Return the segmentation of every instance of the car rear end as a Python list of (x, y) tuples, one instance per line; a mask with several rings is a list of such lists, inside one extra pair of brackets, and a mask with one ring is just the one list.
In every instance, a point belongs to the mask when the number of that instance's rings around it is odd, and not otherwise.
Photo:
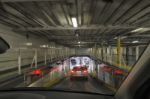
[(74, 67), (70, 72), (70, 79), (72, 80), (76, 79), (83, 80), (88, 80), (88, 72), (86, 67)]

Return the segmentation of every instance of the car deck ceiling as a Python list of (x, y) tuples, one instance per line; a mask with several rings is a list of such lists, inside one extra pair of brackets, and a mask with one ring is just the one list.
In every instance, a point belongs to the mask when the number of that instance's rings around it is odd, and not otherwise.
[[(100, 45), (104, 44), (105, 45), (115, 45), (117, 36), (121, 38), (122, 45), (133, 45), (132, 41), (138, 40), (137, 45), (143, 45), (147, 43), (150, 39), (150, 28), (149, 30), (150, 22), (150, 0), (1, 0), (0, 9), (0, 23), (6, 25), (10, 27), (15, 31), (23, 35), (35, 35), (40, 37), (44, 37), (44, 38), (57, 43), (63, 45), (70, 47), (78, 47), (79, 40), (81, 47), (91, 47), (95, 45), (95, 44)], [(78, 28), (73, 27), (72, 19), (73, 17), (77, 19)], [(135, 30), (141, 28), (143, 29), (140, 32)]]

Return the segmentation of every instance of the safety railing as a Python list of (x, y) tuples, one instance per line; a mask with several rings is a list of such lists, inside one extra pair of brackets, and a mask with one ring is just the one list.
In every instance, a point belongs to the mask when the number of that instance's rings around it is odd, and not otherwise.
[(126, 70), (121, 69), (114, 66), (102, 63), (101, 63), (97, 65), (97, 69), (95, 71), (95, 76), (98, 80), (102, 82), (107, 86), (114, 90), (118, 89), (118, 88), (121, 84), (125, 78), (128, 73)]
[(27, 87), (49, 87), (54, 84), (56, 83), (63, 78), (67, 76), (68, 73), (67, 72), (69, 67), (65, 65), (70, 64), (65, 60), (64, 59), (62, 63), (61, 59), (60, 61), (57, 61), (52, 64), (47, 64), (49, 65), (42, 66), (38, 68), (35, 68), (30, 70), (25, 73), (24, 74), (24, 84), (22, 84), (21, 88), (22, 86)]

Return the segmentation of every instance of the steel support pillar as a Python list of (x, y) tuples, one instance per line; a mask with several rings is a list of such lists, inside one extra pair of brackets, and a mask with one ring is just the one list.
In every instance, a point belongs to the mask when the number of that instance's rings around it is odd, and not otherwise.
[(50, 61), (50, 49), (48, 49), (47, 52), (48, 60), (48, 64)]
[(121, 63), (121, 46), (120, 37), (118, 37), (117, 40), (117, 65), (119, 65), (120, 67)]
[(104, 60), (104, 54), (103, 51), (104, 53), (103, 49), (104, 50), (102, 45), (101, 54), (101, 58), (103, 62)]
[(107, 62), (107, 57), (106, 53), (107, 49), (105, 46), (103, 49), (103, 53), (104, 61)]
[(50, 60), (52, 63), (52, 49), (50, 49)]
[(138, 60), (139, 56), (139, 46), (136, 46), (136, 60)]
[(20, 76), (21, 72), (21, 49), (19, 49), (18, 52), (18, 73)]
[(37, 49), (35, 49), (35, 68), (37, 68)]
[(127, 45), (126, 50), (126, 63), (128, 66), (129, 62), (129, 47)]
[(101, 56), (100, 58), (101, 54), (101, 48), (98, 48), (98, 58), (101, 59)]
[(129, 55), (133, 55), (132, 47), (129, 47)]
[(46, 49), (44, 54), (45, 62), (45, 66), (47, 63), (47, 51)]
[(109, 63), (112, 63), (112, 58), (111, 51), (111, 47), (110, 45), (107, 49), (107, 58)]

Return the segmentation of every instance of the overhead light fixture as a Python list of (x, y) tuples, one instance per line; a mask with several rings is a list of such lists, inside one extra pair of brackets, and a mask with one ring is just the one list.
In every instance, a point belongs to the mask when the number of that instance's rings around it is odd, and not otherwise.
[(31, 42), (27, 42), (26, 45), (28, 46), (32, 46), (32, 43)]
[(41, 45), (39, 46), (45, 48), (47, 46), (45, 45)]
[(48, 45), (40, 45), (40, 47), (44, 48), (48, 47)]
[(77, 26), (77, 21), (75, 17), (72, 18), (73, 27), (77, 27), (78, 25)]
[[(120, 39), (124, 39), (128, 37), (126, 36), (120, 36)], [(114, 37), (113, 39), (118, 39), (118, 37)]]
[(78, 45), (79, 44), (82, 42), (78, 41)]
[(150, 28), (140, 28), (136, 29), (130, 32), (142, 32), (149, 31), (150, 29)]
[(117, 37), (114, 37), (114, 39), (117, 39)]
[(132, 41), (132, 43), (138, 43), (140, 41)]
[(142, 30), (144, 28), (139, 28), (137, 29), (136, 29), (130, 32), (137, 32)]

